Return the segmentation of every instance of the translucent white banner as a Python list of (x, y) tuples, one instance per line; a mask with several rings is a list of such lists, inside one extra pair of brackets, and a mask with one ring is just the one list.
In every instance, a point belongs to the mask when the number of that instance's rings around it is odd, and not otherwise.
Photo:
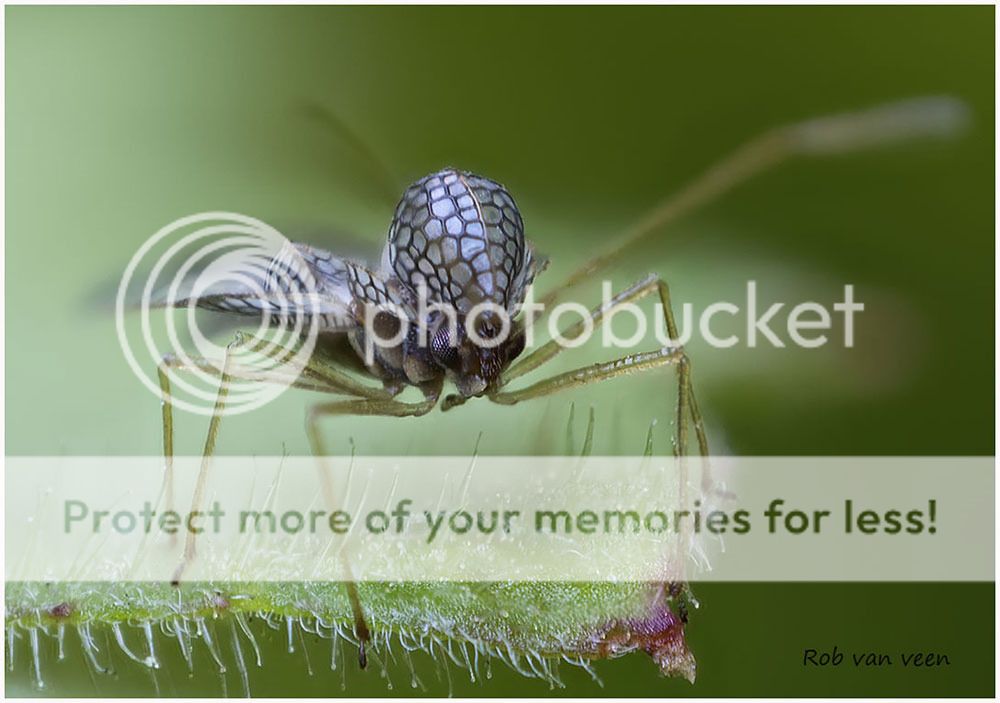
[(7, 457), (6, 462), (6, 580), (11, 581), (301, 581), (305, 580), (446, 581), (546, 580), (551, 581), (994, 581), (994, 459), (990, 457), (715, 457), (709, 460), (713, 487), (706, 491), (701, 458), (688, 458), (681, 467), (670, 457), (353, 457), (217, 457), (211, 462), (199, 495), (200, 457), (175, 457), (170, 471), (155, 457)]

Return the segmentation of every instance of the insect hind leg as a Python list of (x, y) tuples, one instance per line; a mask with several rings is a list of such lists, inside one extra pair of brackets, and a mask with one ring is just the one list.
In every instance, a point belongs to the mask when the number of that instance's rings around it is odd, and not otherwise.
[[(235, 379), (277, 383), (307, 390), (354, 395), (363, 394), (380, 397), (386, 394), (382, 389), (364, 385), (329, 365), (310, 360), (302, 374), (295, 375), (285, 372), (275, 371), (264, 373), (240, 368), (232, 362), (232, 353), (236, 348), (261, 343), (255, 336), (239, 332), (227, 347), (222, 366), (215, 360), (194, 356), (165, 355), (157, 366), (161, 397), (164, 469), (163, 492), (168, 510), (174, 508), (174, 405), (169, 374), (170, 370), (195, 370), (220, 375), (220, 383), (202, 454), (202, 463), (193, 497), (192, 510), (200, 510), (212, 456), (214, 452), (231, 383)], [(174, 574), (172, 581), (177, 586), (187, 567), (194, 558), (196, 543), (194, 533), (188, 533), (181, 562)]]
[[(173, 407), (170, 382), (167, 371), (170, 367), (167, 357), (163, 357), (158, 365), (157, 369), (161, 398), (162, 438), (164, 465), (163, 485), (161, 491), (168, 511), (174, 509), (174, 484), (173, 461), (174, 456), (173, 439)], [(176, 535), (171, 535), (171, 545), (175, 544)]]
[[(196, 481), (195, 489), (192, 499), (191, 515), (201, 510), (208, 474), (218, 437), (222, 416), (224, 412), (231, 382), (230, 365), (231, 353), (234, 347), (243, 343), (243, 338), (238, 335), (236, 339), (227, 346), (221, 371), (220, 382), (202, 454), (202, 461)], [(172, 478), (173, 437), (172, 424), (172, 407), (169, 403), (169, 382), (161, 367), (161, 390), (167, 391), (168, 397), (164, 405), (164, 445), (166, 453), (168, 446), (170, 459), (168, 465)], [(182, 559), (174, 573), (171, 582), (175, 586), (179, 584), (185, 570), (194, 559), (196, 551), (196, 534), (192, 531), (187, 531)]]

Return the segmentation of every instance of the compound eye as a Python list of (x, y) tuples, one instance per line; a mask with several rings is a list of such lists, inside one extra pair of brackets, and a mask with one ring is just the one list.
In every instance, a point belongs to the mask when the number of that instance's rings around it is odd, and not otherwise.
[(431, 341), (431, 351), (432, 355), (438, 363), (447, 368), (455, 368), (459, 362), (459, 355), (457, 345), (457, 340), (452, 339), (448, 325), (444, 324), (435, 334)]

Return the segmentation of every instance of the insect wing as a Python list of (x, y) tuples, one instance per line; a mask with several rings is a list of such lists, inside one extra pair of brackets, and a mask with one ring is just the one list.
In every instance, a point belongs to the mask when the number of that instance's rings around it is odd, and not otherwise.
[(251, 267), (219, 275), (218, 280), (210, 281), (195, 294), (163, 297), (153, 305), (160, 307), (179, 307), (191, 305), (207, 310), (259, 318), (266, 315), (276, 324), (311, 323), (314, 317), (320, 332), (345, 331), (357, 326), (353, 305), (352, 280), (358, 275), (353, 272), (361, 266), (335, 256), (328, 251), (302, 244), (289, 243), (263, 267)]

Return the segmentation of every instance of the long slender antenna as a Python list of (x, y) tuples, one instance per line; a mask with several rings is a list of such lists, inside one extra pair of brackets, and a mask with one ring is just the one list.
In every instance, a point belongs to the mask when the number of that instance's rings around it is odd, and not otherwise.
[(752, 139), (710, 168), (694, 181), (656, 206), (618, 238), (614, 244), (582, 265), (539, 300), (546, 307), (562, 292), (587, 279), (613, 261), (624, 251), (671, 222), (716, 199), (737, 185), (793, 157), (838, 154), (924, 137), (949, 137), (959, 133), (968, 122), (968, 111), (964, 103), (946, 95), (915, 98), (881, 105), (869, 109), (814, 118), (768, 131)]
[(344, 119), (328, 107), (317, 102), (309, 102), (305, 106), (307, 116), (315, 120), (330, 130), (334, 136), (340, 140), (363, 159), (380, 192), (391, 206), (395, 206), (398, 201), (401, 191), (397, 180), (369, 143), (364, 140)]

